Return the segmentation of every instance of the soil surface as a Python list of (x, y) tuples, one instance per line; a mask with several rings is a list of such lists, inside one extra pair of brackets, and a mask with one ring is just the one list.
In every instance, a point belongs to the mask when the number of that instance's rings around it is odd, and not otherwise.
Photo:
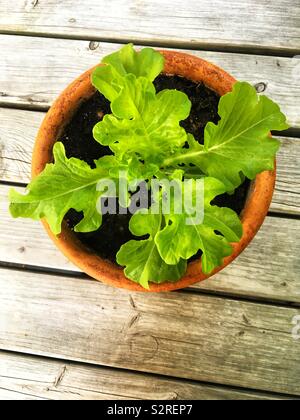
[[(75, 157), (85, 161), (94, 168), (94, 161), (105, 155), (111, 154), (110, 148), (101, 145), (94, 140), (92, 132), (94, 125), (103, 119), (104, 115), (111, 113), (110, 104), (98, 91), (92, 98), (82, 104), (66, 129), (61, 139), (66, 149), (66, 156)], [(217, 123), (219, 119), (218, 111), (219, 96), (201, 83), (196, 83), (177, 76), (165, 76), (161, 75), (154, 81), (157, 92), (166, 89), (177, 89), (187, 94), (192, 103), (192, 109), (189, 118), (181, 123), (187, 132), (192, 134), (199, 142), (203, 143), (205, 125), (210, 121)], [(94, 252), (103, 257), (115, 262), (115, 257), (122, 244), (132, 239), (136, 239), (129, 230), (128, 226), (131, 215), (104, 215), (102, 227), (96, 232), (81, 234), (76, 233), (80, 240)], [(233, 208), (239, 215), (244, 206), (250, 182), (246, 180), (232, 195), (225, 194), (216, 198), (214, 203), (220, 206)], [(70, 209), (66, 217), (68, 225), (72, 229), (82, 218), (82, 214)]]

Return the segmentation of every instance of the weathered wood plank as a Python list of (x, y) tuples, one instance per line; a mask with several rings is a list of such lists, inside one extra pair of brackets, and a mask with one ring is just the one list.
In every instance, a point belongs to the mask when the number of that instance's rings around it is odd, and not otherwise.
[(195, 400), (270, 400), (285, 399), (285, 397), (257, 392), (237, 390), (171, 379), (165, 379), (144, 374), (87, 365), (68, 362), (62, 362), (46, 358), (35, 357), (19, 354), (0, 352), (0, 399), (22, 399), (79, 400), (121, 400), (125, 399), (180, 400), (188, 399)]
[(2, 401), (13, 401), (20, 400), (24, 401), (39, 400), (44, 400), (44, 399), (27, 395), (28, 394), (25, 395), (19, 392), (15, 392), (8, 390), (4, 388), (0, 388), (0, 397)]
[[(44, 114), (40, 112), (27, 111), (10, 109), (0, 108), (0, 180), (21, 183), (19, 182), (28, 183), (30, 180), (30, 173), (31, 157), (34, 140), (41, 122)], [(282, 213), (300, 215), (300, 140), (291, 138), (281, 138), (282, 147), (278, 155), (278, 172), (276, 188), (271, 208), (272, 211)]]
[(26, 183), (30, 182), (32, 152), (36, 135), (43, 119), (46, 113), (40, 112), (34, 112), (21, 110), (0, 108), (0, 180), (9, 182)]
[(290, 214), (299, 215), (300, 213), (300, 139), (282, 138), (281, 141), (282, 146), (278, 154), (277, 167), (277, 177), (275, 190), (271, 206), (271, 211)]
[[(0, 45), (2, 64), (0, 78), (0, 104), (46, 109), (65, 87), (75, 78), (79, 76), (82, 72), (98, 63), (102, 57), (119, 48), (117, 44), (98, 43), (90, 45), (88, 41), (82, 41), (25, 37), (17, 36), (0, 35)], [(265, 89), (265, 93), (280, 104), (283, 110), (287, 115), (292, 126), (300, 128), (300, 118), (298, 110), (300, 106), (299, 60), (288, 58), (223, 53), (202, 51), (186, 51), (213, 62), (233, 74), (237, 79), (246, 80), (254, 84), (261, 83), (260, 90)]]
[[(193, 287), (204, 289), (208, 291), (226, 293), (238, 296), (249, 296), (266, 299), (300, 303), (300, 220), (294, 220), (282, 218), (267, 217), (262, 228), (248, 248), (241, 254), (237, 260), (219, 274), (208, 280)], [(77, 268), (64, 257), (52, 243), (46, 234), (41, 224), (27, 219), (12, 219), (8, 213), (6, 199), (8, 192), (8, 187), (1, 185), (0, 190), (1, 213), (0, 224), (0, 261), (34, 266), (39, 267), (80, 272)]]
[(300, 221), (269, 217), (253, 241), (245, 251), (231, 264), (227, 268), (208, 280), (195, 285), (198, 290), (214, 291), (236, 295), (239, 294), (255, 298), (259, 297), (265, 299), (278, 300), (300, 304)]
[(149, 294), (127, 292), (111, 288), (96, 282), (72, 278), (1, 269), (0, 274), (0, 349), (14, 351), (142, 371), (202, 381), (296, 395), (300, 395), (300, 342), (294, 340), (291, 333), (293, 317), (300, 314), (300, 309), (250, 303), (189, 293)]
[(184, 2), (177, 0), (170, 1), (164, 0), (130, 0), (126, 1), (114, 0), (107, 2), (100, 2), (96, 0), (82, 2), (51, 0), (46, 1), (16, 0), (13, 9), (9, 0), (2, 0), (0, 6), (0, 31), (73, 37), (124, 40), (132, 39), (147, 42), (166, 43), (170, 45), (179, 44), (189, 44), (199, 47), (229, 49), (227, 46), (254, 50), (264, 49), (286, 52), (293, 52), (300, 49), (300, 13), (299, 4), (291, 0), (276, 0), (271, 2), (267, 0), (246, 0), (242, 2), (235, 0), (229, 2), (204, 0), (200, 2), (196, 0), (191, 0)]
[[(53, 269), (62, 269), (70, 271), (77, 271), (79, 270), (59, 252), (50, 240), (46, 234), (40, 223), (35, 223), (28, 219), (19, 219), (13, 220), (8, 211), (8, 204), (7, 200), (9, 187), (0, 184), (0, 206), (1, 210), (0, 225), (0, 230), (3, 228), (0, 241), (0, 261), (37, 266)], [(37, 254), (38, 249), (42, 252)], [(11, 223), (9, 228), (7, 223)]]

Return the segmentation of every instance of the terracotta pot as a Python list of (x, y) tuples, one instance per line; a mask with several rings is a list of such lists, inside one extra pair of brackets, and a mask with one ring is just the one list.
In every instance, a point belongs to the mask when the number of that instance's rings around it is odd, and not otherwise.
[[(58, 140), (66, 125), (71, 119), (81, 102), (90, 97), (95, 91), (90, 82), (91, 69), (74, 81), (59, 97), (46, 115), (38, 134), (33, 154), (32, 171), (32, 177), (36, 176), (44, 169), (45, 165), (53, 160), (52, 151), (54, 143)], [(79, 241), (65, 223), (61, 233), (57, 238), (52, 234), (46, 221), (42, 221), (50, 237), (65, 256), (86, 273), (96, 279), (110, 285), (126, 289), (145, 292), (146, 290), (124, 276), (123, 269), (109, 261), (101, 258), (92, 252)], [(223, 265), (214, 271), (212, 275), (224, 268), (231, 262), (246, 248), (257, 232), (262, 224), (270, 206), (275, 184), (275, 171), (267, 171), (258, 175), (251, 185), (247, 201), (241, 216), (243, 225), (243, 236), (239, 243), (233, 244), (233, 254), (225, 259)], [(166, 60), (164, 73), (180, 75), (194, 81), (202, 81), (207, 86), (221, 95), (231, 91), (236, 80), (222, 69), (197, 57), (177, 52), (161, 51)], [(202, 273), (200, 260), (189, 263), (187, 272), (183, 278), (175, 283), (151, 284), (150, 292), (156, 292), (169, 291), (186, 287), (210, 277)]]

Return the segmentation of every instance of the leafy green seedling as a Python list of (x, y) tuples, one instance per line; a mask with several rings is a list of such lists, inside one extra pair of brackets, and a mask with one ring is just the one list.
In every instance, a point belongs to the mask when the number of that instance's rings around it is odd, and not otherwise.
[(189, 224), (186, 219), (190, 217), (189, 212), (176, 213), (174, 204), (167, 213), (162, 211), (163, 187), (157, 199), (158, 212), (152, 213), (153, 206), (135, 213), (130, 222), (130, 231), (139, 239), (130, 241), (122, 246), (116, 257), (118, 263), (125, 268), (125, 276), (149, 289), (149, 282), (178, 281), (185, 274), (188, 259), (201, 251), (203, 273), (209, 273), (222, 264), (223, 258), (232, 254), (232, 242), (238, 242), (242, 235), (242, 224), (237, 214), (229, 208), (221, 208), (211, 204), (215, 197), (226, 192), (233, 192), (246, 178), (253, 179), (260, 172), (274, 168), (274, 159), (280, 143), (269, 136), (270, 130), (287, 130), (288, 124), (278, 105), (265, 96), (259, 96), (251, 85), (245, 82), (236, 82), (233, 91), (220, 98), (219, 109), (220, 121), (216, 124), (208, 123), (205, 130), (204, 145), (200, 144), (180, 126), (180, 122), (189, 116), (191, 103), (185, 94), (176, 90), (165, 90), (157, 94), (153, 82), (164, 68), (164, 57), (149, 47), (136, 52), (130, 43), (117, 52), (103, 59), (102, 64), (93, 72), (92, 83), (111, 103), (111, 113), (95, 126), (93, 131), (95, 140), (111, 149), (113, 156), (106, 156), (95, 162), (95, 170), (79, 159), (66, 159), (63, 145), (59, 142), (54, 145), (54, 163), (47, 165), (44, 171), (28, 185), (26, 194), (22, 195), (13, 190), (10, 193), (10, 210), (13, 217), (25, 217), (35, 219), (45, 218), (54, 234), (59, 234), (64, 217), (70, 209), (83, 212), (85, 218), (74, 228), (78, 232), (89, 232), (97, 230), (102, 225), (102, 217), (96, 202), (106, 194), (97, 188), (98, 183), (105, 178), (118, 183), (119, 173), (127, 174), (128, 182), (135, 180), (145, 181), (150, 189), (150, 179), (177, 180), (181, 186), (187, 178), (191, 181), (189, 193), (193, 199), (198, 187), (197, 180), (202, 180), (204, 218)]

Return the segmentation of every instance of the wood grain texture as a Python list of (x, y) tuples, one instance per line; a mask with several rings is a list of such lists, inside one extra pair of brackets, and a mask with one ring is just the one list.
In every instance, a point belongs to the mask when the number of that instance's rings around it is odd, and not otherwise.
[(196, 47), (217, 48), (227, 49), (231, 47), (261, 50), (276, 50), (282, 52), (294, 52), (300, 50), (300, 11), (299, 4), (292, 0), (246, 0), (242, 2), (235, 0), (228, 2), (221, 0), (200, 0), (191, 0), (183, 2), (179, 0), (170, 1), (166, 0), (112, 0), (108, 1), (90, 0), (83, 2), (68, 0), (61, 1), (57, 0), (38, 1), (26, 0), (15, 0), (13, 8), (8, 0), (2, 0), (0, 6), (0, 31), (73, 37), (123, 40), (136, 40), (145, 42), (166, 43), (170, 45), (189, 44)]
[(0, 241), (0, 261), (5, 262), (38, 266), (50, 269), (61, 269), (78, 272), (77, 268), (63, 256), (54, 245), (47, 235), (40, 223), (32, 221), (29, 219), (12, 219), (8, 210), (8, 194), (10, 187), (0, 185), (0, 204), (1, 208), (0, 227), (0, 236), (3, 235)]
[[(34, 141), (40, 124), (44, 116), (44, 113), (38, 112), (19, 110), (0, 108), (0, 180), (8, 182), (27, 183), (30, 181), (30, 175), (31, 157)], [(282, 146), (278, 154), (278, 171), (276, 188), (271, 208), (273, 212), (298, 215), (300, 214), (300, 140), (291, 138), (280, 138)]]
[(199, 283), (194, 286), (199, 290), (214, 291), (236, 295), (273, 300), (280, 300), (284, 302), (297, 303), (299, 306), (300, 300), (300, 221), (298, 220), (268, 217), (263, 226), (247, 249), (231, 264), (224, 270), (206, 281)]
[(277, 167), (277, 176), (276, 185), (271, 207), (271, 211), (290, 214), (299, 215), (300, 213), (300, 139), (283, 138), (281, 141), (282, 146), (278, 154)]
[[(29, 355), (0, 352), (0, 399), (12, 399), (145, 399), (279, 399), (265, 391), (300, 395), (300, 341), (294, 340), (291, 334), (293, 317), (300, 314), (300, 220), (268, 217), (264, 226), (251, 245), (232, 265), (212, 279), (191, 288), (188, 293), (176, 293), (160, 295), (130, 294), (84, 278), (34, 273), (26, 270), (0, 269), (0, 348), (9, 351), (23, 352)], [(120, 46), (91, 40), (127, 41), (198, 49), (268, 53), (293, 56), (300, 53), (300, 5), (290, 0), (247, 0), (243, 2), (233, 0), (224, 7), (224, 0), (209, 1), (113, 0), (106, 2), (91, 0), (84, 2), (50, 0), (46, 1), (16, 0), (13, 5), (6, 0), (0, 1), (0, 32), (19, 35), (0, 35), (1, 66), (0, 77), (0, 106), (46, 110), (66, 85), (81, 73)], [(241, 80), (248, 80), (280, 104), (293, 128), (300, 129), (300, 63), (298, 59), (203, 51), (191, 52), (219, 65)], [(27, 220), (13, 220), (8, 216), (6, 197), (8, 188), (0, 184), (0, 262), (80, 273), (52, 244), (38, 223)], [(0, 181), (28, 183), (33, 140), (44, 113), (0, 109)], [(278, 180), (271, 211), (299, 215), (300, 153), (298, 139), (284, 139), (279, 158)], [(234, 295), (297, 304), (295, 308), (247, 302), (205, 295), (198, 291)], [(86, 41), (24, 37), (21, 33), (84, 39)], [(237, 391), (234, 386), (249, 388), (254, 391)], [(190, 380), (215, 383), (204, 385)], [(47, 357), (69, 359), (61, 362)], [(147, 375), (151, 373), (170, 376)]]
[(300, 313), (300, 309), (250, 303), (189, 293), (148, 294), (127, 292), (105, 286), (98, 282), (75, 278), (36, 274), (28, 272), (1, 269), (0, 274), (0, 349), (91, 363), (202, 381), (296, 395), (300, 395), (300, 341), (295, 341), (292, 336), (292, 319)]
[[(300, 220), (267, 217), (264, 225), (248, 248), (229, 266), (211, 279), (192, 287), (213, 292), (226, 293), (238, 296), (246, 296), (284, 302), (300, 303)], [(1, 185), (0, 190), (0, 204), (1, 208), (0, 229), (0, 261), (16, 264), (55, 269), (65, 270), (80, 273), (78, 269), (61, 254), (48, 237), (40, 223), (27, 219), (12, 219), (8, 213), (7, 195), (9, 187)]]
[[(101, 61), (102, 57), (118, 49), (120, 45), (104, 43), (90, 43), (86, 41), (38, 38), (18, 36), (0, 35), (1, 66), (0, 79), (0, 104), (42, 109), (47, 109), (52, 102), (69, 83), (87, 69)], [(274, 100), (278, 102), (287, 116), (292, 126), (298, 128), (300, 127), (300, 116), (298, 110), (300, 106), (300, 60), (295, 59), (241, 54), (235, 54), (201, 51), (185, 51), (203, 58), (220, 66), (240, 80), (246, 80), (256, 85)]]
[(18, 392), (11, 391), (5, 388), (0, 388), (0, 397), (2, 401), (13, 401), (20, 400), (24, 401), (39, 400), (44, 400), (43, 398), (39, 398), (34, 396), (32, 396)]
[(54, 400), (123, 400), (127, 399), (160, 400), (268, 400), (286, 399), (285, 397), (249, 391), (236, 390), (217, 386), (213, 386), (172, 379), (166, 379), (150, 375), (87, 365), (68, 362), (62, 362), (46, 358), (35, 357), (19, 354), (0, 352), (0, 399), (37, 400), (41, 399)]
[(45, 113), (11, 109), (0, 108), (0, 180), (8, 182), (23, 183), (27, 184), (30, 181), (32, 153), (35, 139), (43, 118), (45, 117)]

